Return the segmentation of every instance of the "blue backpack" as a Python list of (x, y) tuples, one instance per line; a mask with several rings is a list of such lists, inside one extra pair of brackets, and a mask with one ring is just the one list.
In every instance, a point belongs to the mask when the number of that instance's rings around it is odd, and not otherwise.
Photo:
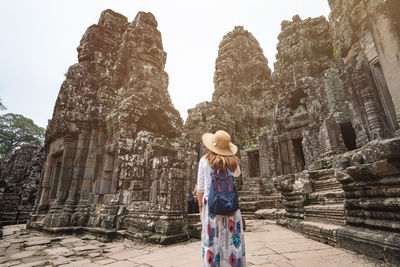
[(212, 177), (211, 185), (209, 194), (208, 199), (208, 207), (209, 211), (215, 214), (220, 215), (230, 215), (234, 213), (239, 207), (237, 190), (235, 185), (233, 175), (226, 167), (226, 171), (219, 169), (214, 169), (211, 175)]

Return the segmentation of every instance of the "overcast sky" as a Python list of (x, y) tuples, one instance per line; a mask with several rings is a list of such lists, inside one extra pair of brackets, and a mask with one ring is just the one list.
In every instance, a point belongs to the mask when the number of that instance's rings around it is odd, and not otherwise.
[(166, 71), (169, 75), (169, 92), (175, 108), (179, 110), (183, 119), (187, 118), (187, 109), (194, 107), (197, 103), (211, 99), (214, 88), (213, 77), (219, 44), (225, 34), (233, 29), (235, 25), (242, 25), (255, 36), (259, 42), (272, 70), (275, 59), (277, 38), (282, 20), (291, 20), (293, 15), (299, 14), (302, 19), (323, 15), (328, 18), (329, 11), (328, 0), (199, 0), (195, 1), (189, 0), (114, 0), (110, 1), (100, 0), (2, 0), (0, 11), (0, 97), (7, 108), (6, 112), (21, 114), (34, 120), (36, 124), (46, 128), (47, 120), (51, 118), (56, 98), (68, 67), (78, 61), (76, 48), (87, 27), (96, 23), (102, 10), (109, 8), (126, 16), (129, 21), (133, 20), (138, 11), (151, 11), (158, 21), (158, 28), (162, 35), (164, 49), (167, 53)]

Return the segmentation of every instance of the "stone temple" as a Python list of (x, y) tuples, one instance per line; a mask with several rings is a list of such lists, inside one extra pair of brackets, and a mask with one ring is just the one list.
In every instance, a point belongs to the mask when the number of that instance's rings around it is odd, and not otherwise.
[(241, 209), (245, 218), (267, 218), (316, 240), (351, 250), (395, 264), (400, 264), (400, 6), (397, 0), (360, 1), (328, 0), (331, 10), (328, 21), (325, 17), (303, 19), (296, 15), (289, 21), (283, 21), (278, 39), (276, 60), (273, 73), (256, 38), (242, 26), (237, 26), (223, 37), (218, 49), (214, 77), (214, 92), (211, 101), (200, 103), (190, 110), (185, 125), (172, 104), (167, 90), (168, 76), (164, 69), (166, 58), (156, 20), (151, 13), (139, 12), (131, 24), (125, 17), (107, 9), (101, 14), (98, 24), (89, 26), (78, 48), (78, 63), (70, 67), (57, 99), (53, 115), (47, 128), (45, 144), (45, 158), (37, 195), (27, 227), (53, 232), (90, 232), (105, 240), (126, 238), (164, 244), (176, 242), (198, 235), (198, 215), (187, 214), (186, 201), (196, 182), (198, 160), (206, 151), (201, 144), (201, 136), (205, 131), (227, 130), (240, 150), (242, 174), (237, 180)]
[[(182, 137), (183, 123), (177, 110), (173, 107), (167, 90), (168, 76), (164, 69), (166, 58), (156, 20), (151, 13), (139, 12), (132, 23), (128, 23), (127, 18), (110, 10), (106, 10), (101, 14), (98, 24), (90, 26), (85, 33), (77, 50), (79, 62), (69, 68), (66, 79), (61, 87), (51, 119), (47, 128), (45, 144), (46, 158), (38, 197), (29, 222), (30, 227), (53, 231), (97, 231), (105, 239), (121, 236), (143, 239), (159, 243), (175, 242), (187, 238), (185, 205), (186, 177), (193, 176), (192, 159), (195, 155), (191, 151), (189, 142)], [(115, 231), (125, 228), (125, 232)]]

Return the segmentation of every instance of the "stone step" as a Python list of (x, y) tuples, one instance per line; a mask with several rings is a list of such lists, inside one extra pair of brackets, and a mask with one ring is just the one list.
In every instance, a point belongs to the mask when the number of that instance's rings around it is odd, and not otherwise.
[(308, 171), (309, 175), (310, 175), (310, 179), (315, 180), (321, 180), (334, 176), (334, 169), (332, 168), (328, 169), (318, 170), (312, 170)]
[(263, 179), (260, 177), (247, 177), (245, 181), (243, 182), (252, 181), (260, 181)]
[(194, 213), (196, 214), (187, 214), (188, 224), (193, 224), (200, 223), (200, 214), (198, 213)]
[(265, 191), (260, 189), (259, 189), (255, 191), (245, 190), (238, 191), (239, 196), (248, 196), (261, 195), (265, 195)]
[(255, 212), (241, 211), (242, 219), (245, 220), (254, 220), (255, 218)]
[(334, 245), (337, 243), (336, 233), (337, 229), (340, 229), (340, 226), (332, 224), (328, 224), (315, 222), (304, 222), (303, 225), (303, 233), (312, 239), (317, 241)]
[(239, 202), (240, 209), (243, 211), (250, 211), (255, 212), (257, 210), (256, 205), (257, 205), (257, 201), (241, 201), (243, 202)]
[(263, 185), (260, 183), (256, 183), (258, 184), (245, 184), (242, 186), (242, 190), (249, 190), (260, 189), (264, 189)]
[(324, 179), (316, 180), (313, 184), (313, 188), (315, 192), (320, 192), (329, 190), (329, 191), (333, 190), (342, 189), (342, 185), (339, 183), (335, 177), (328, 177)]
[(248, 180), (243, 182), (244, 186), (246, 184), (262, 184), (262, 181), (260, 180)]
[(285, 209), (279, 209), (273, 208), (271, 209), (260, 209), (255, 212), (255, 218), (258, 219), (263, 219), (274, 220), (283, 218), (286, 212)]
[(245, 201), (239, 202), (240, 209), (246, 211), (250, 211), (254, 212), (259, 209), (263, 209), (276, 207), (275, 206), (275, 199), (271, 200), (267, 200), (253, 201)]
[(295, 220), (288, 218), (284, 218), (277, 221), (277, 224), (282, 225), (290, 229), (301, 233), (307, 236), (312, 239), (335, 246), (337, 245), (337, 232), (339, 229), (343, 229), (343, 227), (338, 225), (322, 223), (315, 222), (301, 221)]
[(198, 223), (194, 224), (189, 224), (188, 227), (189, 232), (189, 236), (194, 238), (201, 239), (201, 223)]
[(247, 187), (242, 187), (241, 191), (257, 192), (265, 192), (264, 188), (260, 186), (255, 186), (249, 187), (245, 186)]
[(276, 196), (259, 195), (248, 195), (244, 196), (239, 196), (239, 201), (249, 201), (266, 200), (276, 200)]
[(334, 205), (313, 205), (305, 206), (304, 208), (305, 216), (304, 214), (305, 221), (310, 221), (323, 223), (340, 225), (344, 225), (346, 220), (345, 217), (345, 212), (344, 205), (342, 204), (338, 204)]
[(261, 192), (265, 194), (265, 190), (262, 188), (258, 188), (252, 187), (254, 188), (243, 188), (238, 192), (246, 192), (254, 194), (257, 193)]
[(338, 204), (343, 204), (345, 199), (344, 192), (342, 189), (334, 189), (336, 190), (323, 191), (311, 193), (308, 198), (310, 206), (311, 205), (317, 205)]

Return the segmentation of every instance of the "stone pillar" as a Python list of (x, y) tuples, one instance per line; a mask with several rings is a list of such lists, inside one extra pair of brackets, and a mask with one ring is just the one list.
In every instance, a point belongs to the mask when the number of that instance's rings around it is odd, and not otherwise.
[(77, 141), (75, 136), (68, 136), (68, 135), (64, 137), (64, 149), (61, 167), (61, 175), (60, 173), (61, 181), (59, 182), (59, 186), (56, 198), (58, 202), (62, 203), (66, 200), (72, 179), (72, 175), (74, 159), (76, 149)]
[(86, 160), (84, 174), (83, 179), (81, 182), (81, 186), (80, 199), (83, 200), (87, 200), (92, 189), (92, 183), (94, 176), (96, 165), (96, 155), (98, 147), (97, 148), (98, 138), (98, 129), (92, 129), (91, 131), (91, 135), (89, 145), (88, 154)]
[(287, 145), (288, 145), (289, 156), (290, 168), (290, 172), (293, 173), (298, 172), (298, 170), (296, 162), (295, 151), (293, 141), (292, 139), (288, 139)]
[(107, 194), (111, 192), (112, 179), (113, 175), (114, 167), (115, 156), (114, 153), (106, 153), (104, 156), (103, 170), (102, 171), (100, 186), (100, 194)]
[(240, 153), (241, 167), (242, 179), (242, 183), (245, 183), (246, 179), (248, 178), (250, 174), (249, 169), (250, 165), (248, 156), (248, 152), (244, 150), (241, 150)]
[[(396, 32), (395, 26), (388, 12), (387, 2), (376, 8), (369, 7), (375, 12), (369, 14), (372, 34), (381, 65), (392, 99), (395, 109), (397, 120), (396, 130), (399, 130), (400, 118), (400, 60), (399, 62), (400, 54), (400, 36)], [(366, 2), (370, 5), (373, 5), (375, 1), (370, 2), (372, 3)]]
[(97, 139), (98, 139), (96, 153), (96, 159), (95, 167), (93, 175), (93, 179), (91, 184), (92, 188), (91, 193), (92, 191), (93, 195), (99, 195), (100, 188), (101, 178), (103, 170), (103, 163), (105, 155), (105, 150), (107, 138), (104, 129), (100, 128), (102, 129), (99, 129)]
[[(375, 97), (374, 98), (374, 93), (370, 84), (366, 80), (365, 73), (362, 72), (357, 75), (359, 75), (359, 82), (364, 83), (364, 87), (361, 93), (361, 102), (363, 103), (366, 114), (368, 124), (370, 131), (370, 138), (375, 139), (383, 137), (384, 133), (384, 128), (382, 118), (378, 104)], [(361, 78), (360, 76), (365, 76)]]
[(273, 156), (272, 162), (273, 162), (274, 169), (272, 169), (271, 176), (272, 177), (283, 174), (283, 172), (281, 164), (281, 154), (280, 149), (279, 138), (276, 136), (272, 136), (271, 139), (272, 148), (271, 152)]
[(287, 174), (292, 172), (291, 166), (291, 162), (289, 154), (290, 152), (288, 145), (289, 139), (288, 141), (287, 136), (285, 136), (285, 139), (281, 140), (279, 140), (279, 148), (280, 156), (279, 158), (282, 172), (279, 174)]
[(76, 150), (73, 165), (72, 178), (70, 187), (68, 195), (68, 202), (74, 203), (79, 200), (81, 188), (81, 182), (83, 179), (85, 171), (87, 155), (88, 155), (88, 150), (91, 133), (90, 128), (86, 125), (81, 125), (81, 130), (78, 135)]
[(270, 148), (269, 141), (267, 136), (264, 136), (259, 139), (259, 153), (260, 169), (260, 173), (261, 177), (265, 178), (267, 177), (271, 177), (270, 164), (270, 157), (269, 152), (270, 154)]
[(48, 149), (45, 162), (43, 176), (41, 184), (41, 193), (38, 208), (39, 212), (41, 210), (47, 209), (48, 205), (48, 201), (50, 188), (51, 167), (53, 163), (52, 160), (52, 156), (50, 153), (50, 149)]

